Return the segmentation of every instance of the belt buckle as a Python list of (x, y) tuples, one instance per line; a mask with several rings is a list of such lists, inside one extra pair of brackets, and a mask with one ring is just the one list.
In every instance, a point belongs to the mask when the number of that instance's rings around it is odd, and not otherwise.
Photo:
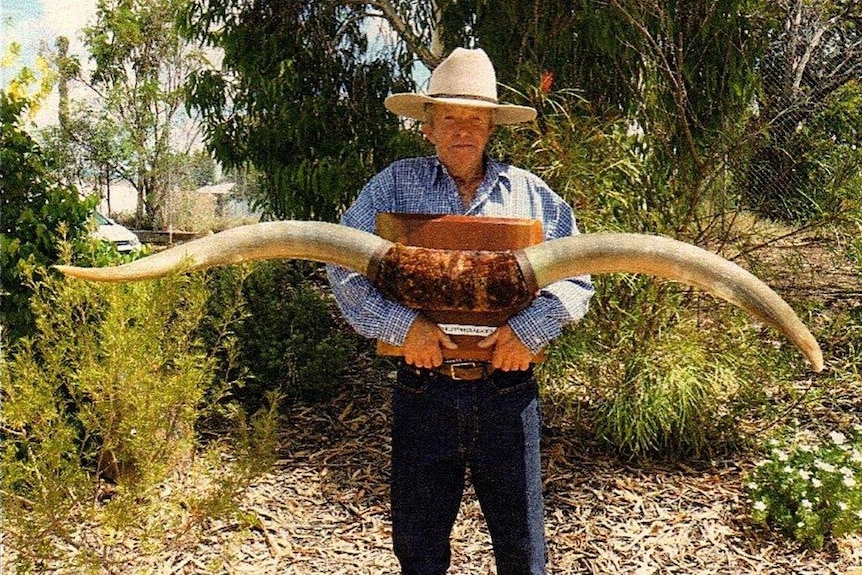
[(467, 368), (476, 368), (480, 367), (484, 368), (485, 366), (484, 362), (468, 361), (454, 361), (445, 363), (448, 373), (448, 377), (453, 380), (458, 381), (465, 380), (456, 375), (456, 369)]

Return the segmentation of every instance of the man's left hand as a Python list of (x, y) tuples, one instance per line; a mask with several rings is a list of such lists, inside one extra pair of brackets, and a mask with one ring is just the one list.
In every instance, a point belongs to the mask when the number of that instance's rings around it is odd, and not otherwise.
[(525, 370), (529, 368), (533, 353), (516, 335), (509, 325), (503, 325), (478, 343), (478, 347), (485, 348), (493, 347), (491, 359), (492, 368), (508, 371)]

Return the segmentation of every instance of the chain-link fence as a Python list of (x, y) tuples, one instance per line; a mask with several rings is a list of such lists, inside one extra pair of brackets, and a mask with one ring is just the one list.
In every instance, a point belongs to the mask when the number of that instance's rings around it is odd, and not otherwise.
[(747, 203), (765, 215), (783, 219), (801, 220), (840, 212), (845, 202), (862, 199), (862, 31), (850, 10), (843, 17), (826, 19), (820, 8), (800, 2), (789, 2), (783, 35), (774, 39), (759, 68), (761, 88), (739, 157), (735, 159), (738, 177), (744, 186)]

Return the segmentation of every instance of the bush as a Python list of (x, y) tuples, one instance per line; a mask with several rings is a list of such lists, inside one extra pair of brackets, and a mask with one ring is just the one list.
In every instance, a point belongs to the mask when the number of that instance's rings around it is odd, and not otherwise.
[(745, 313), (707, 296), (685, 305), (687, 294), (679, 285), (628, 276), (595, 278), (598, 290), (589, 314), (579, 323), (566, 329), (566, 335), (550, 349), (549, 358), (540, 371), (547, 402), (565, 414), (576, 416), (615, 452), (628, 456), (659, 455), (675, 457), (698, 456), (729, 448), (741, 441), (742, 425), (765, 403), (765, 390), (781, 385), (787, 375), (801, 362), (791, 345), (783, 341), (775, 347), (762, 345), (765, 337), (781, 337), (753, 324)]
[[(747, 315), (692, 288), (652, 278), (619, 275), (593, 277), (597, 291), (586, 317), (553, 343), (541, 373), (547, 402), (576, 417), (616, 451), (631, 455), (651, 454), (678, 455), (699, 454), (736, 440), (745, 415), (763, 406), (762, 388), (781, 385), (790, 372), (779, 360), (791, 358), (763, 345), (763, 337), (781, 337), (761, 330)], [(719, 161), (695, 171), (691, 165), (669, 162), (660, 138), (642, 129), (638, 118), (628, 118), (610, 110), (603, 116), (571, 91), (539, 95), (540, 121), (507, 129), (494, 147), (540, 175), (574, 206), (582, 232), (620, 231), (666, 235), (714, 250), (716, 245), (730, 251), (739, 234), (738, 196), (734, 191), (730, 176)]]
[[(862, 167), (862, 82), (852, 81), (832, 92), (823, 103), (817, 104), (810, 117), (805, 116), (775, 133), (767, 134), (749, 162), (749, 181), (742, 193), (748, 205), (762, 215), (779, 220), (793, 222), (832, 221), (845, 219), (847, 201), (859, 202), (862, 197), (859, 180)], [(789, 111), (788, 118), (794, 118), (793, 112)]]
[[(331, 398), (339, 389), (357, 348), (357, 337), (341, 317), (331, 298), (319, 267), (305, 262), (271, 261), (251, 265), (245, 268), (229, 267), (210, 271), (209, 284), (213, 294), (211, 305), (213, 311), (241, 297), (244, 303), (244, 317), (236, 327), (238, 354), (230, 369), (247, 371), (249, 376), (244, 388), (235, 392), (252, 405), (267, 391), (277, 390), (286, 396), (314, 401)], [(241, 286), (237, 293), (232, 286)]]
[[(200, 276), (173, 276), (160, 281), (110, 285), (43, 277), (31, 280), (36, 335), (23, 338), (3, 357), (2, 414), (3, 453), (4, 539), (17, 561), (18, 572), (40, 572), (59, 566), (80, 572), (122, 561), (123, 546), (113, 544), (131, 536), (139, 545), (136, 550), (157, 553), (167, 545), (178, 545), (198, 526), (216, 514), (227, 513), (243, 485), (274, 460), (274, 409), (249, 419), (222, 399), (222, 413), (234, 413), (238, 440), (228, 462), (226, 444), (214, 441), (204, 447), (198, 442), (195, 427), (211, 410), (204, 400), (215, 376), (215, 357), (194, 334), (204, 315), (207, 292)], [(179, 489), (168, 487), (179, 480), (191, 484)]]
[(0, 90), (0, 184), (2, 188), (2, 208), (0, 212), (0, 280), (2, 304), (0, 308), (0, 318), (5, 336), (13, 339), (33, 333), (34, 325), (28, 304), (31, 292), (24, 278), (24, 265), (47, 265), (58, 262), (60, 240), (74, 240), (86, 237), (90, 214), (98, 199), (82, 200), (76, 189), (60, 184), (52, 175), (52, 167), (36, 143), (20, 125), (29, 103)]
[(862, 531), (862, 437), (858, 433), (849, 439), (842, 433), (833, 430), (826, 442), (789, 444), (776, 441), (772, 442), (767, 457), (758, 463), (748, 480), (748, 495), (752, 499), (751, 518), (754, 523), (769, 525), (812, 548), (821, 549), (828, 537), (837, 538), (849, 533)]

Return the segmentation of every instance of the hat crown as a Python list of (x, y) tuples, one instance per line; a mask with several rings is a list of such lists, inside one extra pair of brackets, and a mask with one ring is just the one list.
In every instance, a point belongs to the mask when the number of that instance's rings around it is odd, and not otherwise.
[(440, 103), (459, 106), (492, 109), (495, 124), (512, 124), (533, 120), (536, 116), (536, 111), (533, 107), (499, 103), (497, 96), (497, 86), (495, 69), (486, 53), (481, 49), (456, 48), (450, 55), (435, 68), (431, 75), (427, 90), (422, 93), (402, 93), (389, 95), (384, 102), (386, 108), (397, 115), (421, 121), (427, 121), (427, 109), (429, 105)]
[(450, 55), (433, 70), (426, 94), (435, 97), (473, 98), (497, 103), (497, 87), (495, 70), (492, 63), (483, 49), (472, 49), (456, 48)]

